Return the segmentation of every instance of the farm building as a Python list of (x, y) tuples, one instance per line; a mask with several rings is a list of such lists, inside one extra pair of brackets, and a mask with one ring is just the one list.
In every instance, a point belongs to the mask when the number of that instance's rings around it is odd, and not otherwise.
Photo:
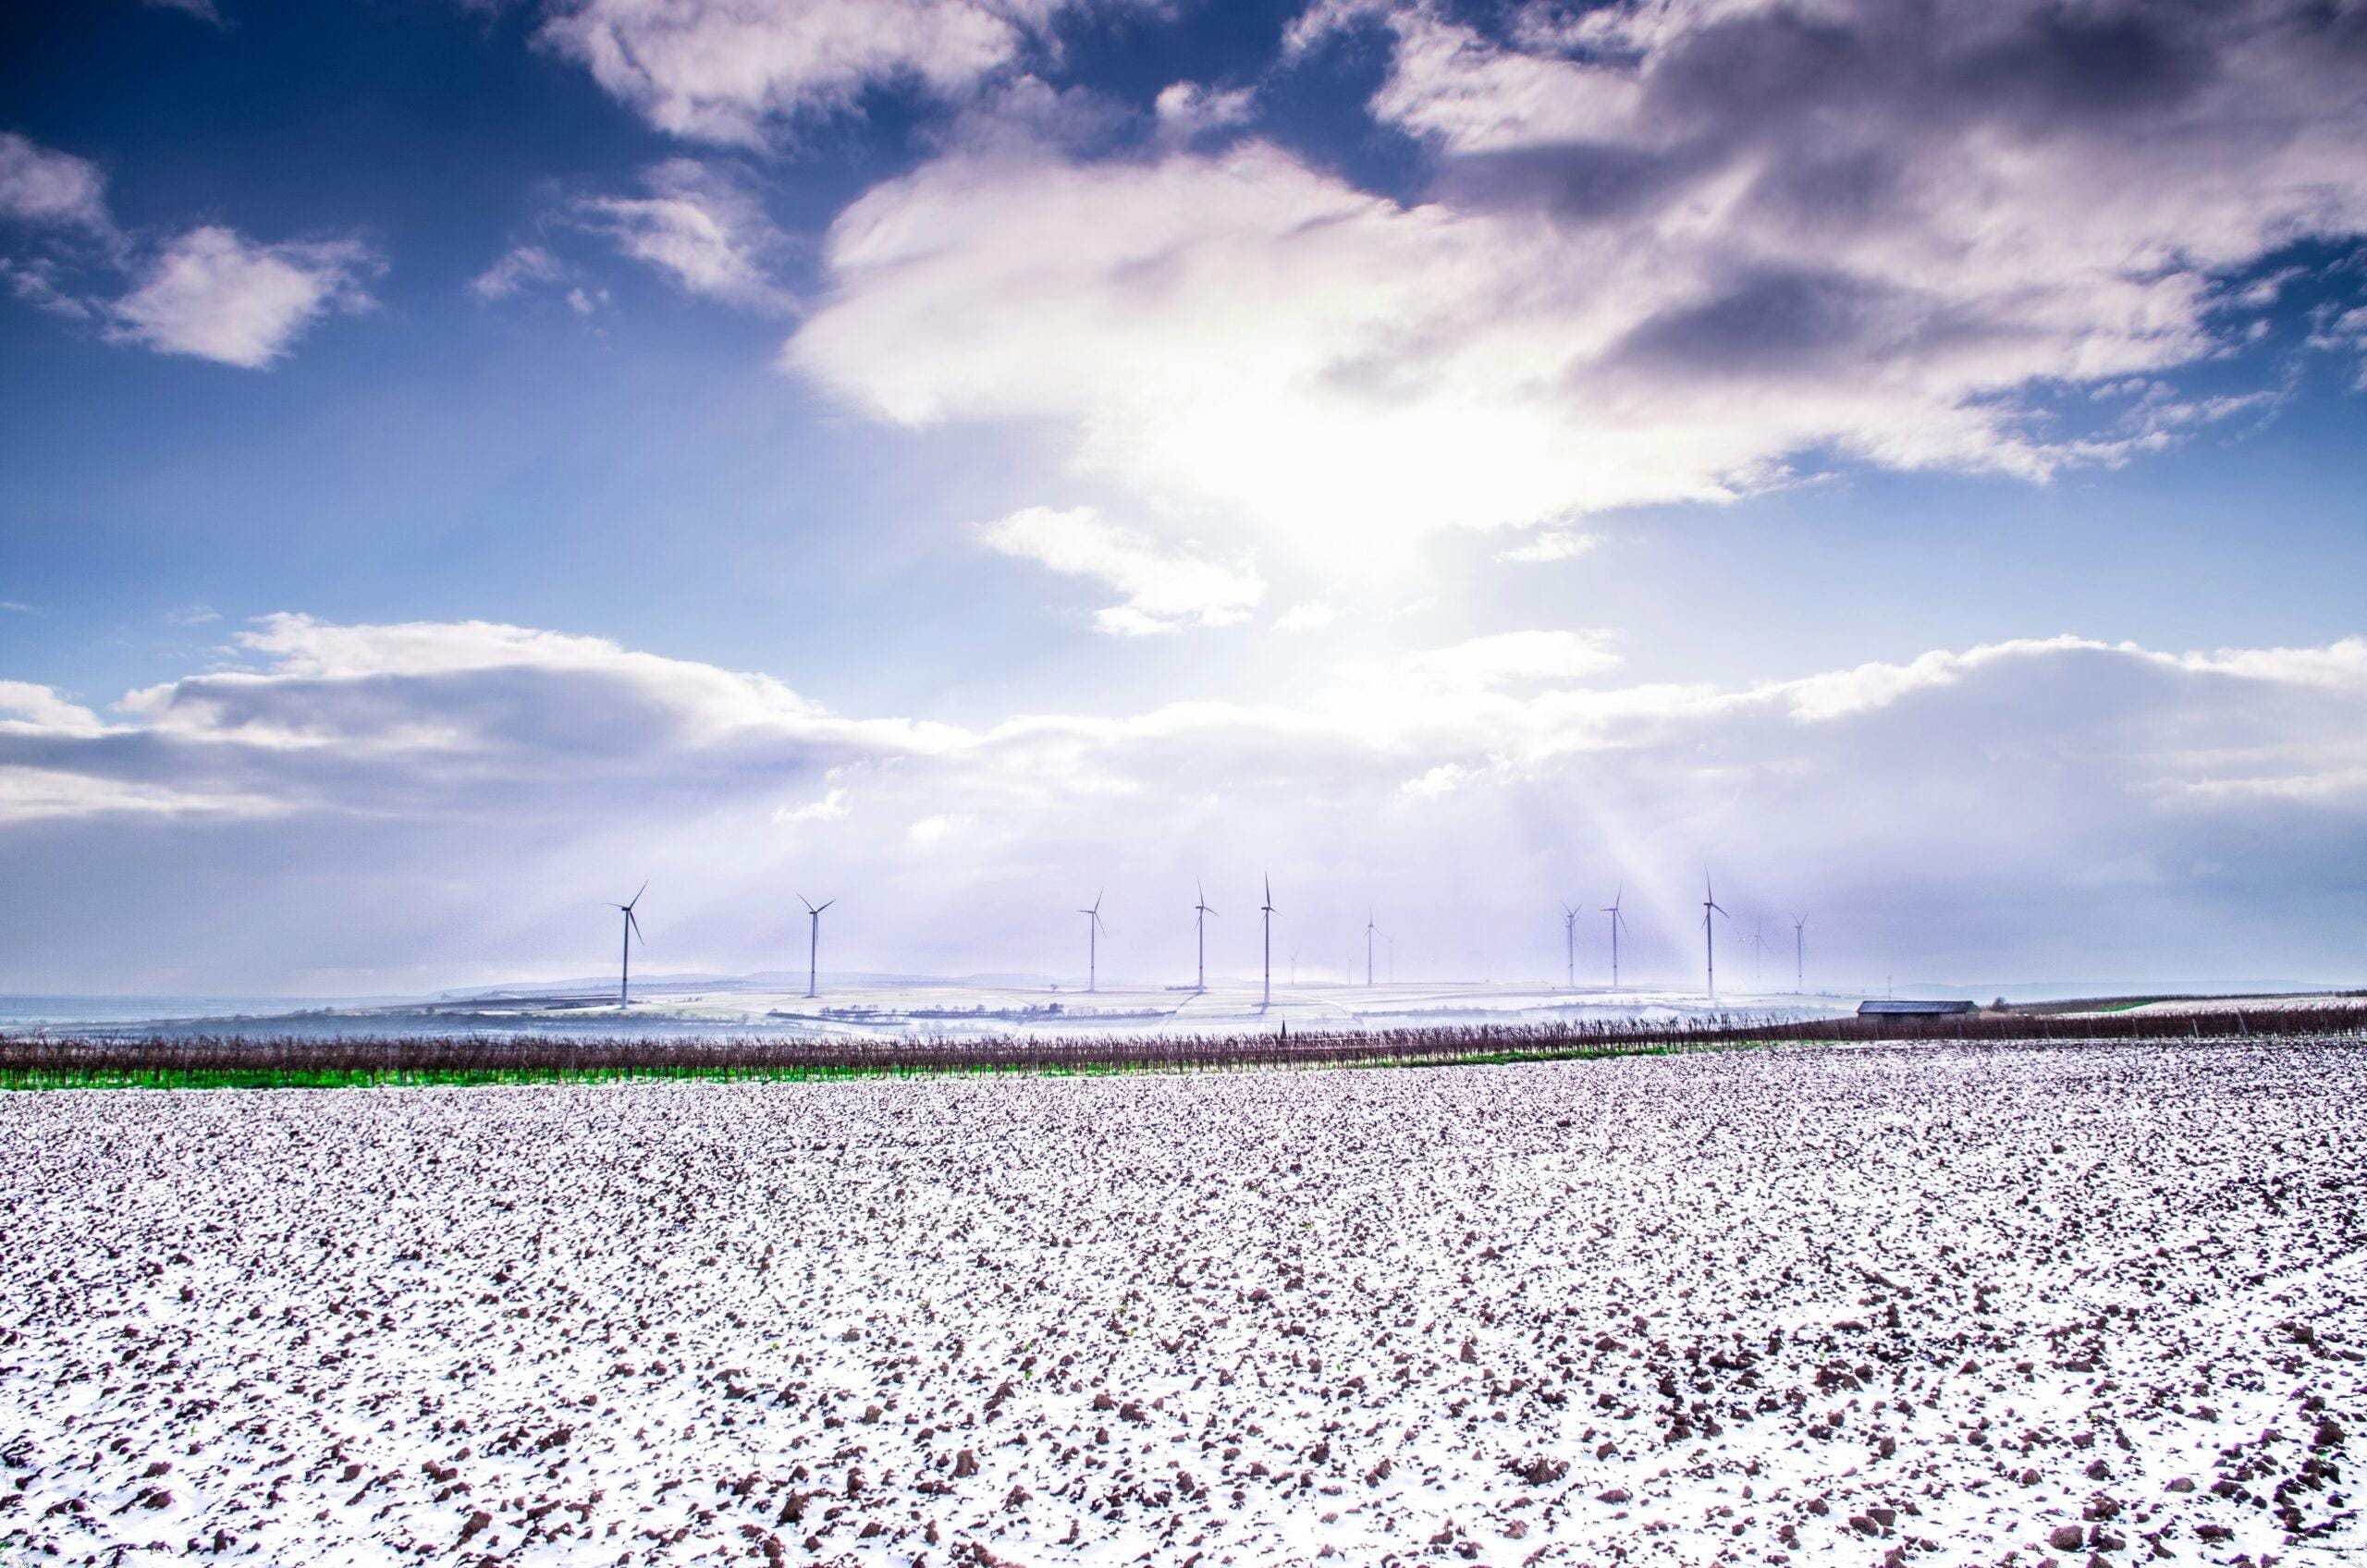
[(1927, 1017), (1968, 1014), (1979, 1010), (1972, 1000), (1944, 999), (1881, 998), (1862, 1000), (1858, 1011), (1859, 1016), (1887, 1016)]

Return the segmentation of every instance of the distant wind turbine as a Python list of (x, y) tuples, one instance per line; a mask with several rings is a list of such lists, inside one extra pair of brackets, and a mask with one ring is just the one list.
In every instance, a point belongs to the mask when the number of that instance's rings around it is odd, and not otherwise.
[(1098, 912), (1104, 894), (1098, 890), (1095, 903), (1088, 908), (1076, 911), (1088, 916), (1088, 993), (1098, 989), (1098, 935), (1106, 932), (1106, 926)]
[(820, 906), (814, 905), (801, 894), (800, 899), (809, 912), (810, 927), (809, 937), (809, 986), (806, 996), (810, 998), (817, 996), (818, 922), (820, 913), (835, 903), (835, 899), (827, 900)]
[(1568, 988), (1575, 989), (1575, 925), (1579, 911), (1575, 907), (1564, 903), (1565, 929), (1565, 984)]
[(649, 884), (645, 881), (632, 900), (620, 904), (611, 903), (610, 907), (619, 908), (623, 915), (622, 957), (620, 964), (619, 1006), (624, 1008), (629, 1002), (630, 948), (633, 939), (643, 939), (633, 910)]
[(1711, 916), (1729, 914), (1716, 902), (1709, 876), (1705, 869), (1704, 930), (1707, 974), (1707, 996), (1712, 1003), (1716, 998), (1714, 974), (1714, 933)]
[(1368, 907), (1368, 918), (1366, 929), (1367, 954), (1367, 989), (1372, 988), (1374, 982), (1374, 936), (1376, 929), (1373, 911)]
[(1263, 920), (1264, 973), (1261, 1008), (1270, 1007), (1271, 955), (1271, 916), (1276, 911), (1270, 897), (1270, 877), (1267, 876), (1264, 883), (1264, 900), (1260, 907)]
[(1196, 882), (1196, 933), (1197, 939), (1197, 977), (1196, 990), (1205, 993), (1205, 918), (1218, 913), (1206, 904), (1204, 888)]
[(1600, 912), (1609, 915), (1612, 969), (1612, 988), (1615, 993), (1620, 987), (1619, 953), (1619, 939), (1621, 928), (1625, 923), (1621, 908), (1624, 898), (1624, 882), (1619, 885), (1613, 906), (1605, 906)]
[(1804, 929), (1806, 917), (1803, 913), (1792, 916), (1796, 933), (1796, 995), (1804, 992)]

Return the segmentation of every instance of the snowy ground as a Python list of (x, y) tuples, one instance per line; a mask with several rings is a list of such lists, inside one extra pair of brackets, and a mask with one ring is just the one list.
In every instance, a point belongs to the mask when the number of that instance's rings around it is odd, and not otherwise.
[(22, 1093), (0, 1096), (0, 1561), (162, 1562), (202, 1550), (284, 1565), (390, 1562), (894, 1563), (1675, 1562), (2327, 1562), (2361, 1550), (2343, 1438), (2367, 1419), (2367, 1054), (2353, 1045), (1809, 1050), (1512, 1067), (1079, 1080), (248, 1093)]

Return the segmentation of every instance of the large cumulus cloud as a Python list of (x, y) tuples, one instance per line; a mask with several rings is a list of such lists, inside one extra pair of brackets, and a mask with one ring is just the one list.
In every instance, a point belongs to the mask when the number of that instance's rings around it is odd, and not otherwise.
[(2367, 644), (2172, 654), (2069, 637), (1987, 646), (1734, 688), (1623, 684), (1610, 642), (1569, 628), (1508, 635), (1341, 669), (1328, 686), (1289, 703), (1181, 702), (1130, 715), (1031, 714), (973, 729), (830, 713), (780, 681), (561, 633), (477, 623), (346, 627), (281, 616), (234, 644), (235, 664), (133, 692), (101, 712), (36, 686), (11, 685), (0, 730), (0, 868), (18, 890), (6, 985), (392, 989), (597, 969), (607, 938), (599, 903), (653, 876), (653, 963), (667, 969), (777, 967), (795, 933), (791, 888), (840, 894), (844, 962), (897, 970), (1061, 969), (1075, 889), (1110, 886), (1114, 972), (1159, 977), (1188, 953), (1188, 888), (1249, 888), (1273, 875), (1287, 950), (1345, 968), (1375, 905), (1409, 974), (1543, 974), (1559, 963), (1560, 899), (1600, 902), (1624, 879), (1639, 931), (1630, 960), (1674, 979), (1691, 973), (1698, 878), (1714, 865), (1723, 901), (1745, 920), (1811, 911), (1826, 976), (1851, 983), (1880, 973), (2223, 977), (2356, 971), (2330, 919), (2356, 891), (2342, 883), (2367, 841)]
[(827, 297), (786, 345), (783, 362), (873, 416), (907, 423), (1012, 420), (1060, 431), (1077, 464), (1169, 511), (1209, 513), (1320, 552), (1459, 525), (1517, 526), (1640, 503), (1725, 498), (1784, 480), (1805, 458), (2050, 477), (2068, 465), (2117, 462), (2246, 403), (2057, 420), (2061, 392), (2128, 384), (2220, 354), (2243, 333), (2246, 270), (2295, 242), (2367, 231), (2367, 30), (2355, 8), (2260, 0), (2232, 4), (1658, 0), (1595, 8), (1514, 6), (1483, 28), (1429, 5), (1318, 6), (1294, 35), (1304, 58), (1342, 28), (1378, 28), (1392, 63), (1369, 111), (1426, 150), (1421, 199), (1390, 200), (1270, 140), (1091, 158), (1020, 134), (972, 139), (853, 202), (827, 237)]

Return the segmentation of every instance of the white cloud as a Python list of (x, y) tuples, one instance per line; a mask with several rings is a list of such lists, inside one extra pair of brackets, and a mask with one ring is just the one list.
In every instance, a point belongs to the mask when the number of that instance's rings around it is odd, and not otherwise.
[(802, 805), (793, 807), (784, 806), (775, 811), (774, 821), (786, 825), (811, 822), (833, 821), (846, 816), (850, 811), (849, 793), (845, 789), (830, 789), (820, 798)]
[(1319, 630), (1335, 622), (1339, 618), (1339, 611), (1327, 601), (1310, 600), (1294, 606), (1276, 619), (1275, 626), (1278, 631), (1294, 632)]
[(1615, 668), (1621, 660), (1609, 649), (1610, 637), (1602, 632), (1560, 630), (1538, 630), (1492, 634), (1404, 657), (1389, 668), (1389, 680), (1423, 690), (1458, 692), (1515, 685), (1581, 680)]
[(42, 147), (15, 132), (0, 132), (0, 219), (104, 232), (113, 228), (104, 196), (104, 177), (96, 165), (85, 159)]
[(2336, 312), (2326, 312), (2312, 333), (2310, 340), (2313, 347), (2349, 353), (2359, 357), (2359, 370), (2354, 385), (2356, 389), (2367, 392), (2367, 307), (2357, 307)]
[[(2131, 963), (2170, 953), (2283, 975), (2344, 963), (2354, 867), (2367, 855), (2367, 644), (2173, 653), (2067, 637), (1989, 645), (1738, 688), (1608, 684), (1597, 639), (1539, 632), (1404, 655), (1333, 687), (1266, 703), (1192, 701), (1113, 716), (1037, 714), (970, 729), (828, 713), (778, 679), (625, 649), (597, 638), (479, 623), (339, 627), (287, 616), (256, 626), (239, 645), (254, 668), (197, 672), (127, 697), (112, 724), (43, 686), (1, 687), (0, 878), (58, 889), (43, 928), (6, 962), (61, 979), (166, 952), (253, 980), (350, 942), (409, 952), (443, 930), (472, 965), (593, 940), (583, 913), (610, 881), (656, 877), (685, 962), (703, 931), (717, 963), (766, 967), (762, 919), (791, 871), (865, 891), (848, 910), (894, 911), (896, 967), (1027, 967), (1074, 901), (1042, 890), (1108, 876), (1115, 909), (1208, 879), (1212, 900), (1271, 869), (1294, 942), (1353, 930), (1376, 897), (1434, 974), (1537, 948), (1538, 974), (1560, 962), (1555, 899), (1626, 877), (1640, 962), (1680, 973), (1703, 860), (1738, 914), (1761, 898), (1821, 912), (1829, 955), (1850, 946), (1868, 962), (2110, 974), (2118, 929), (2099, 913), (2142, 888), (2150, 919)], [(780, 834), (784, 795), (802, 804), (828, 832)], [(863, 814), (824, 815), (861, 793)]]
[(548, 46), (587, 67), (602, 86), (661, 129), (685, 138), (756, 146), (800, 121), (855, 112), (867, 87), (909, 86), (938, 98), (957, 98), (1014, 64), (1064, 6), (1063, 0), (804, 0), (787, 6), (769, 0), (569, 0), (546, 25), (541, 37)]
[(1598, 540), (1593, 536), (1572, 529), (1546, 528), (1538, 531), (1527, 543), (1500, 552), (1498, 559), (1523, 562), (1548, 562), (1573, 558), (1592, 550)]
[(1180, 144), (1196, 137), (1232, 129), (1247, 122), (1255, 114), (1254, 92), (1247, 88), (1218, 90), (1192, 81), (1178, 81), (1163, 89), (1155, 98), (1154, 114), (1159, 134), (1165, 141)]
[(1451, 794), (1474, 774), (1472, 770), (1458, 763), (1445, 763), (1431, 768), (1400, 786), (1398, 792), (1404, 798), (1416, 801), (1437, 800)]
[(2169, 371), (2220, 352), (2224, 277), (2302, 238), (2367, 231), (2367, 116), (2333, 18), (2269, 3), (2068, 15), (2048, 4), (1908, 7), (1846, 0), (1801, 10), (1672, 2), (1588, 13), (1585, 56), (1539, 6), (1493, 37), (1417, 6), (1388, 13), (1392, 67), (1371, 109), (1429, 148), (1430, 188), (1412, 205), (1377, 197), (1271, 143), (1092, 161), (1059, 145), (960, 147), (865, 193), (834, 222), (824, 247), (828, 292), (784, 348), (783, 363), (874, 417), (909, 425), (997, 420), (1066, 431), (1073, 462), (1141, 496), (1146, 515), (1231, 519), (1309, 557), (1404, 562), (1410, 541), (1435, 529), (1547, 525), (1641, 503), (1724, 499), (1784, 482), (1802, 455), (2045, 479), (2069, 465), (2123, 461), (2174, 442), (2192, 422), (2080, 436), (2042, 419), (2063, 388)]
[(132, 784), (66, 770), (0, 765), (0, 825), (67, 821), (95, 816), (118, 818), (209, 816), (270, 815), (276, 808), (270, 801), (202, 793), (153, 783)]
[(913, 822), (907, 831), (907, 838), (914, 845), (926, 847), (937, 845), (974, 825), (975, 819), (967, 815), (936, 815)]
[(113, 337), (166, 352), (190, 355), (245, 368), (265, 368), (283, 356), (297, 338), (328, 310), (362, 311), (373, 303), (362, 283), (379, 265), (368, 249), (352, 240), (276, 244), (257, 244), (227, 228), (210, 226), (191, 230), (170, 243), (146, 265), (134, 289), (113, 305)]
[(67, 701), (49, 687), (30, 682), (0, 680), (0, 723), (80, 736), (100, 734), (104, 728), (96, 715), (83, 706)]
[(165, 617), (166, 623), (178, 627), (189, 627), (211, 623), (221, 619), (219, 613), (207, 605), (194, 604), (167, 611)]
[(540, 245), (525, 244), (513, 247), (469, 284), (470, 292), (481, 301), (493, 302), (514, 297), (537, 284), (557, 282), (570, 276), (568, 267), (554, 255)]
[(582, 220), (609, 235), (623, 253), (657, 268), (686, 292), (761, 312), (787, 312), (796, 302), (771, 276), (772, 261), (787, 242), (766, 216), (753, 191), (726, 171), (688, 159), (671, 159), (645, 172), (646, 197), (587, 197), (573, 209)]
[(1229, 564), (1157, 546), (1145, 536), (1105, 521), (1091, 507), (1062, 511), (1038, 507), (1017, 511), (980, 530), (986, 543), (1001, 553), (1037, 561), (1054, 571), (1097, 579), (1123, 594), (1122, 602), (1097, 612), (1097, 626), (1107, 632), (1137, 635), (1192, 626), (1221, 626), (1244, 621), (1265, 594), (1265, 583), (1246, 562)]
[[(0, 258), (0, 275), (18, 296), (40, 309), (76, 319), (103, 318), (111, 339), (259, 369), (275, 361), (325, 311), (372, 309), (364, 281), (383, 268), (373, 251), (353, 239), (264, 245), (218, 225), (193, 228), (160, 245), (117, 229), (106, 205), (104, 175), (88, 160), (42, 148), (15, 133), (0, 132), (0, 217), (43, 229), (48, 254)], [(111, 300), (76, 280), (93, 263), (131, 280), (129, 291)], [(203, 0), (153, 0), (217, 22), (221, 19)]]

